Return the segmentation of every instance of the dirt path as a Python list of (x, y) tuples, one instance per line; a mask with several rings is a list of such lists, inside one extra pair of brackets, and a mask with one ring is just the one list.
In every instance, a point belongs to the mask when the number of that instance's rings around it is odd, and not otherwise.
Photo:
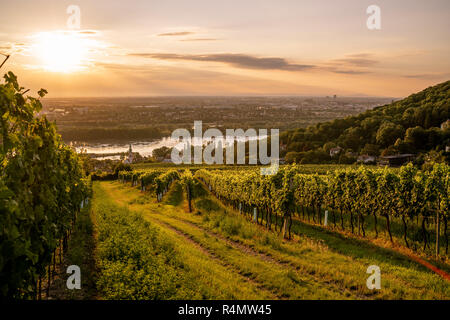
[(179, 217), (175, 218), (193, 227), (206, 233), (211, 236), (219, 239), (225, 242), (229, 245), (247, 254), (261, 258), (264, 261), (280, 265), (281, 266), (285, 265), (286, 263), (277, 260), (268, 255), (261, 252), (257, 251), (250, 247), (237, 241), (230, 239), (220, 234), (204, 228), (201, 226), (195, 223)]
[[(230, 239), (210, 230), (206, 229), (199, 225), (193, 222), (187, 220), (180, 217), (174, 217), (172, 216), (170, 217), (179, 221), (187, 224), (207, 234), (212, 237), (217, 238), (223, 241), (233, 248), (242, 252), (248, 255), (251, 255), (257, 257), (266, 262), (274, 264), (282, 268), (291, 268), (291, 270), (298, 270), (299, 266), (292, 262), (278, 260), (274, 258), (267, 254), (257, 251), (249, 246), (234, 240)], [(342, 288), (338, 287), (331, 282), (309, 274), (315, 282), (320, 283), (325, 283), (330, 286), (335, 288), (337, 290), (342, 290)], [(363, 295), (357, 294), (358, 299), (367, 299), (367, 297)], [(156, 214), (160, 214), (159, 213), (152, 211)], [(169, 226), (175, 229), (175, 227)]]
[(171, 230), (188, 242), (201, 251), (211, 259), (215, 260), (215, 261), (233, 272), (238, 274), (245, 281), (249, 282), (254, 285), (260, 290), (264, 290), (272, 295), (274, 299), (283, 299), (283, 297), (276, 292), (267, 288), (264, 284), (253, 279), (243, 274), (242, 271), (233, 265), (228, 263), (211, 251), (193, 239), (192, 236), (180, 230), (175, 227), (170, 225), (163, 221), (154, 217), (148, 219), (164, 228), (170, 229)]

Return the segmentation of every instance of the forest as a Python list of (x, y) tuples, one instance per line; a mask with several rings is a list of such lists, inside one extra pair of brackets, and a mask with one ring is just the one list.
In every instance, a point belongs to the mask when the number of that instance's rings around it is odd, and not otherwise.
[[(448, 119), (450, 118), (450, 80), (411, 95), (405, 99), (374, 108), (357, 115), (318, 124), (285, 132), (279, 137), (285, 148), (284, 153), (288, 162), (306, 163), (353, 162), (357, 159), (350, 158), (356, 154), (376, 156), (383, 156), (407, 153), (419, 155), (417, 162), (423, 161), (426, 154), (432, 150), (449, 160), (448, 153), (445, 153), (446, 146), (450, 145), (450, 127)], [(330, 156), (329, 150), (336, 147), (346, 150), (333, 160)]]

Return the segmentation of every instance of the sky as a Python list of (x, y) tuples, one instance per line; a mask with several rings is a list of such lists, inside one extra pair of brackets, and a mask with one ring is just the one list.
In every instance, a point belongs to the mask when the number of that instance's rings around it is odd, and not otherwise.
[[(229, 0), (225, 1), (205, 0), (133, 0), (123, 1), (101, 0), (0, 0), (0, 53), (11, 56), (0, 72), (12, 71), (18, 75), (21, 85), (35, 91), (42, 87), (49, 91), (48, 97), (143, 96), (172, 95), (327, 95), (403, 97), (427, 87), (450, 79), (450, 0), (369, 0), (277, 0)], [(368, 29), (367, 20), (373, 21), (373, 11), (367, 12), (367, 8), (374, 4), (380, 8), (380, 29)], [(79, 17), (72, 9), (74, 5), (79, 9)]]

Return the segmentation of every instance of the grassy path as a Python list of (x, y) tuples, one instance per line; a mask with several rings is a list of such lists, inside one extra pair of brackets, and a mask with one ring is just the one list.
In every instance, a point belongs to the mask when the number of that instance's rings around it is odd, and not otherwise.
[[(166, 197), (165, 203), (156, 203), (153, 197), (144, 194), (135, 189), (115, 182), (109, 183), (105, 182), (99, 185), (117, 205), (126, 206), (131, 210), (142, 213), (143, 217), (172, 237), (175, 242), (177, 238), (184, 239), (184, 244), (201, 251), (208, 261), (215, 261), (230, 272), (237, 274), (241, 282), (245, 281), (268, 296), (295, 299), (401, 298), (418, 299), (448, 298), (449, 288), (438, 276), (432, 274), (416, 263), (394, 255), (379, 248), (358, 248), (359, 244), (349, 239), (329, 235), (324, 239), (320, 231), (309, 232), (308, 236), (289, 242), (279, 239), (273, 234), (231, 212), (224, 212), (226, 209), (206, 194), (195, 202), (196, 214), (187, 213), (179, 190), (172, 189)], [(367, 267), (372, 264), (379, 265), (382, 271), (383, 290), (377, 291), (368, 290), (365, 284), (368, 276), (366, 272)]]
[(245, 273), (231, 265), (224, 260), (213, 251), (208, 248), (201, 243), (196, 241), (193, 236), (188, 233), (186, 233), (179, 228), (176, 227), (158, 219), (149, 219), (154, 223), (160, 226), (164, 229), (168, 229), (174, 232), (188, 243), (199, 250), (204, 253), (206, 257), (213, 260), (217, 263), (225, 267), (228, 271), (232, 273), (236, 273), (236, 277), (241, 281), (248, 282), (256, 287), (260, 290), (268, 297), (274, 299), (279, 298), (283, 298), (275, 293), (270, 292), (271, 289), (264, 287), (264, 284), (260, 283), (249, 277)]

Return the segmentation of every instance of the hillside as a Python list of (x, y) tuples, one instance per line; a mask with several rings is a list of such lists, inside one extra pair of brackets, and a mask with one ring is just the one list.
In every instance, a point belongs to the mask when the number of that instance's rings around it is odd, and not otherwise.
[[(405, 99), (381, 106), (357, 115), (322, 123), (306, 128), (300, 128), (284, 132), (281, 136), (281, 141), (285, 147), (282, 153), (288, 162), (306, 163), (351, 162), (355, 160), (350, 157), (348, 152), (371, 155), (375, 156), (408, 153), (419, 154), (418, 161), (423, 158), (423, 154), (433, 150), (437, 151), (437, 155), (444, 154), (446, 145), (450, 144), (450, 130), (448, 121), (445, 125), (441, 125), (450, 118), (450, 80), (406, 97)], [(347, 157), (343, 151), (339, 157), (331, 158), (329, 153), (330, 149), (338, 146), (347, 151)]]

